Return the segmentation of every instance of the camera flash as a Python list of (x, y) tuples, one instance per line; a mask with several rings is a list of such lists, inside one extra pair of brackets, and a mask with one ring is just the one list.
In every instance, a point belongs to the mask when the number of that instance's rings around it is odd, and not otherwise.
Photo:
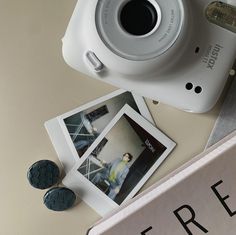
[(215, 2), (210, 3), (206, 9), (206, 17), (209, 21), (210, 22), (222, 27), (235, 33), (236, 33), (236, 7), (222, 2), (217, 1)]

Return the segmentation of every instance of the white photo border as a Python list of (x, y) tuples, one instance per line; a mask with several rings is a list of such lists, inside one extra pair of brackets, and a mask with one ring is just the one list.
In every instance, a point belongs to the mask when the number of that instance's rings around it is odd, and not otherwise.
[(138, 125), (144, 129), (162, 144), (166, 147), (166, 149), (153, 165), (123, 201), (122, 204), (135, 195), (150, 177), (166, 158), (174, 148), (177, 145), (172, 140), (154, 126), (128, 105), (126, 104), (112, 120), (98, 137), (88, 149), (81, 158), (81, 161), (77, 162), (73, 168), (66, 176), (63, 180), (63, 184), (78, 193), (80, 198), (83, 200), (94, 209), (101, 215), (103, 216), (110, 212), (113, 208), (114, 209), (120, 206), (111, 199), (91, 182), (82, 175), (78, 170), (80, 166), (89, 156), (93, 150), (101, 141), (121, 118), (125, 114), (138, 124)]

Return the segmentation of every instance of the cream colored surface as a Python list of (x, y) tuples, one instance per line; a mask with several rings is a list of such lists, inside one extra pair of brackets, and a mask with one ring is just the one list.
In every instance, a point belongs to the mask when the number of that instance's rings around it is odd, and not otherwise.
[[(42, 191), (30, 187), (27, 181), (26, 175), (28, 167), (33, 163), (41, 159), (50, 159), (58, 162), (57, 157), (45, 130), (43, 124), (47, 120), (114, 90), (115, 88), (91, 79), (86, 78), (68, 67), (64, 62), (61, 55), (61, 40), (76, 2), (75, 0), (46, 1), (26, 0), (0, 0), (0, 105), (1, 109), (0, 124), (0, 139), (1, 147), (0, 151), (1, 163), (0, 177), (1, 181), (1, 194), (0, 206), (1, 210), (0, 229), (0, 234), (5, 235), (76, 235), (84, 235), (86, 231), (99, 217), (94, 211), (85, 204), (81, 203), (69, 211), (58, 213), (47, 210), (43, 204), (42, 199), (46, 190)], [(216, 108), (209, 113), (202, 115), (186, 113), (164, 105), (154, 105), (149, 99), (148, 104), (158, 127), (177, 142), (178, 146), (144, 187), (146, 188), (191, 158), (196, 154), (202, 151), (206, 142), (219, 110)]]

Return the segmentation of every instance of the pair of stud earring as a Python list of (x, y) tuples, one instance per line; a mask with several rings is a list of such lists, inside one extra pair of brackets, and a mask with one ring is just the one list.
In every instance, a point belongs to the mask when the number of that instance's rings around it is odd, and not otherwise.
[(69, 188), (56, 186), (57, 187), (50, 188), (54, 185), (59, 183), (60, 181), (60, 172), (59, 168), (53, 161), (47, 160), (40, 160), (31, 165), (29, 169), (28, 168), (27, 176), (29, 183), (35, 188), (43, 190), (44, 189), (49, 189), (45, 194), (43, 198), (44, 205), (49, 209), (51, 210), (58, 211), (63, 211), (68, 209), (72, 207), (75, 203), (77, 198), (75, 193), (71, 190)]

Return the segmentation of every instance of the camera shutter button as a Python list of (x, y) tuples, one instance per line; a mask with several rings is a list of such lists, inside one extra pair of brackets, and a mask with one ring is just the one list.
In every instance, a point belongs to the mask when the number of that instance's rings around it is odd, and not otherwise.
[(88, 51), (87, 53), (86, 51), (85, 57), (86, 55), (86, 59), (91, 68), (96, 72), (101, 72), (104, 67), (103, 63), (98, 59), (94, 52), (90, 51)]

